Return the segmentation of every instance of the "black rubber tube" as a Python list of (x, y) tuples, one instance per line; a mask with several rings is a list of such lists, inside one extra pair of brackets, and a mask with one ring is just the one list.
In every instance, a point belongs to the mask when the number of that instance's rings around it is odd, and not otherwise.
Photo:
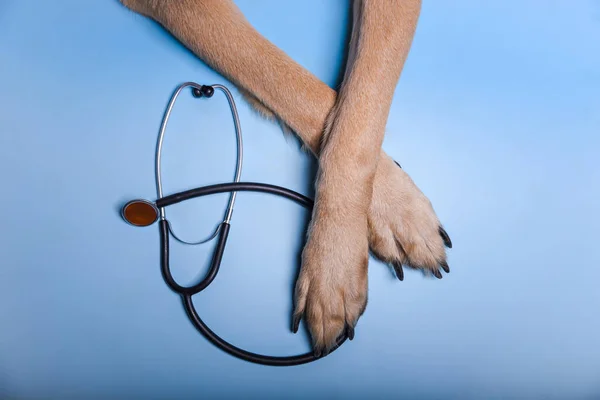
[(281, 196), (297, 202), (307, 208), (313, 208), (313, 200), (294, 191), (278, 186), (268, 184), (252, 182), (232, 182), (207, 186), (193, 189), (169, 195), (155, 201), (156, 207), (161, 208), (194, 198), (214, 194), (230, 192), (240, 192), (245, 191), (266, 193)]
[[(271, 366), (291, 366), (305, 364), (316, 360), (324, 356), (316, 356), (311, 352), (294, 356), (272, 356), (262, 355), (246, 351), (231, 344), (220, 337), (205, 324), (199, 316), (193, 304), (192, 296), (205, 289), (215, 278), (219, 270), (225, 247), (230, 227), (229, 223), (222, 223), (218, 244), (215, 250), (209, 271), (203, 280), (193, 286), (185, 287), (176, 283), (171, 274), (169, 262), (169, 230), (167, 220), (160, 220), (159, 225), (161, 241), (161, 270), (165, 281), (171, 289), (182, 296), (183, 304), (189, 319), (200, 333), (218, 348), (236, 357), (253, 363)], [(292, 200), (309, 209), (313, 208), (313, 201), (297, 192), (274, 185), (251, 182), (236, 182), (219, 184), (193, 189), (163, 197), (155, 202), (156, 206), (161, 208), (193, 198), (219, 193), (244, 191), (259, 192), (276, 195)], [(345, 332), (337, 341), (335, 346), (329, 354), (341, 346), (347, 339)]]
[[(189, 318), (196, 328), (213, 344), (224, 351), (236, 357), (253, 363), (271, 366), (291, 366), (305, 364), (316, 360), (323, 357), (317, 357), (311, 352), (300, 355), (292, 356), (272, 356), (262, 355), (246, 351), (235, 346), (226, 341), (213, 332), (202, 320), (199, 316), (193, 304), (191, 296), (187, 295), (182, 295), (184, 306)], [(348, 336), (342, 335), (337, 341), (336, 346), (331, 350), (329, 354), (341, 346), (346, 340)]]
[(219, 270), (230, 228), (229, 223), (221, 223), (219, 238), (215, 250), (209, 271), (203, 280), (193, 286), (187, 287), (182, 286), (177, 283), (172, 276), (169, 263), (169, 232), (167, 220), (160, 220), (161, 252), (161, 270), (165, 281), (172, 290), (182, 295), (193, 295), (198, 293), (210, 285), (215, 278)]

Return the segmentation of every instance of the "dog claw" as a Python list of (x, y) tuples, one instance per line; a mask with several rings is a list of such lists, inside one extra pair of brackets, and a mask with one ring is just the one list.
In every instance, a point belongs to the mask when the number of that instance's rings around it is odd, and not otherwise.
[(301, 315), (296, 315), (293, 317), (292, 326), (292, 331), (293, 333), (297, 333), (299, 326), (300, 321), (301, 319)]
[(446, 247), (451, 248), (452, 248), (452, 242), (448, 234), (443, 227), (440, 226), (439, 228), (439, 232), (441, 236)]
[(447, 273), (451, 272), (450, 271), (449, 267), (446, 261), (444, 261), (440, 264), (442, 268), (446, 273)]
[(404, 277), (404, 273), (403, 271), (402, 264), (396, 262), (392, 264), (396, 274), (397, 278), (401, 281), (403, 281)]
[(352, 341), (354, 339), (355, 333), (354, 327), (350, 326), (348, 326), (347, 329), (347, 335), (348, 339)]
[(438, 269), (435, 269), (433, 272), (434, 276), (439, 279), (442, 279), (442, 275)]

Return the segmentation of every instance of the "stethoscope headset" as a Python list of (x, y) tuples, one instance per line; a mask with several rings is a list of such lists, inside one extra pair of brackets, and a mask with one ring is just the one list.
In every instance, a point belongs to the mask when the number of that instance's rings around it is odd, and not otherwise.
[[(278, 186), (262, 183), (240, 181), (243, 157), (243, 147), (241, 129), (236, 106), (231, 92), (223, 85), (202, 85), (192, 82), (187, 82), (180, 85), (170, 99), (160, 129), (155, 160), (156, 185), (158, 198), (154, 201), (138, 199), (127, 202), (122, 208), (121, 215), (129, 224), (140, 227), (150, 226), (158, 220), (161, 248), (161, 271), (166, 284), (175, 292), (181, 296), (188, 317), (197, 330), (216, 346), (231, 355), (250, 362), (272, 366), (290, 366), (308, 363), (323, 357), (310, 352), (300, 355), (279, 357), (256, 354), (237, 347), (224, 340), (214, 332), (202, 321), (193, 304), (192, 296), (206, 289), (217, 276), (225, 249), (230, 227), (237, 192), (244, 191), (267, 193), (289, 199), (310, 210), (314, 207), (312, 200), (294, 191)], [(237, 158), (234, 182), (232, 182), (200, 187), (164, 196), (162, 188), (161, 171), (161, 162), (162, 146), (167, 123), (177, 98), (185, 87), (191, 87), (193, 96), (197, 98), (212, 98), (216, 89), (225, 94), (232, 113), (237, 141)], [(185, 242), (175, 235), (166, 216), (165, 207), (187, 200), (220, 193), (230, 193), (229, 201), (224, 219), (218, 226), (212, 236), (205, 240), (197, 242)], [(169, 263), (169, 235), (181, 242), (192, 246), (208, 242), (218, 237), (208, 274), (199, 282), (187, 287), (179, 285), (172, 276)], [(338, 338), (336, 345), (329, 354), (340, 346), (347, 339), (346, 332)]]

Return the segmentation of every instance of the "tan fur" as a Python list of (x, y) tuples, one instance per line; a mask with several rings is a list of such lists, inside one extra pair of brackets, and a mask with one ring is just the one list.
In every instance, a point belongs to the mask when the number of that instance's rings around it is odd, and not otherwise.
[(353, 8), (354, 16), (348, 63), (339, 95), (262, 36), (251, 26), (231, 0), (120, 0), (130, 9), (157, 21), (206, 63), (236, 84), (245, 97), (264, 115), (277, 118), (296, 133), (307, 147), (319, 158), (319, 170), (316, 182), (316, 203), (308, 233), (300, 275), (296, 283), (294, 316), (304, 318), (310, 330), (316, 352), (328, 351), (345, 328), (352, 331), (367, 304), (367, 266), (369, 249), (381, 260), (401, 269), (401, 265), (423, 269), (441, 277), (439, 268), (447, 268), (444, 241), (440, 233), (440, 224), (430, 203), (409, 177), (381, 148), (393, 94), (409, 51), (420, 11), (420, 0), (356, 0)]

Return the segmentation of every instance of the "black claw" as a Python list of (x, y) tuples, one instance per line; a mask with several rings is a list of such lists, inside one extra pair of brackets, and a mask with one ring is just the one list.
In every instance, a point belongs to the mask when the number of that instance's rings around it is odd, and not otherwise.
[(399, 166), (398, 167), (402, 168), (400, 164), (396, 161), (394, 159), (395, 164)]
[(449, 247), (447, 248), (452, 248), (452, 242), (449, 236), (442, 226), (439, 227), (439, 232), (444, 242), (445, 246)]
[(450, 269), (446, 261), (444, 261), (440, 264), (442, 268), (446, 273), (450, 273)]
[(442, 279), (442, 275), (440, 271), (437, 269), (436, 268), (433, 272), (434, 276), (439, 279)]
[(299, 326), (300, 321), (301, 319), (301, 315), (296, 315), (293, 317), (292, 326), (292, 331), (293, 333), (297, 333)]
[(395, 262), (392, 264), (396, 274), (397, 278), (401, 281), (403, 281), (404, 277), (404, 275), (402, 265), (403, 264)]
[(352, 341), (354, 339), (355, 333), (354, 327), (350, 326), (347, 326), (346, 331), (347, 329), (347, 336), (350, 341)]
[(315, 358), (320, 358), (322, 355), (322, 350), (320, 349), (314, 349), (313, 354)]

